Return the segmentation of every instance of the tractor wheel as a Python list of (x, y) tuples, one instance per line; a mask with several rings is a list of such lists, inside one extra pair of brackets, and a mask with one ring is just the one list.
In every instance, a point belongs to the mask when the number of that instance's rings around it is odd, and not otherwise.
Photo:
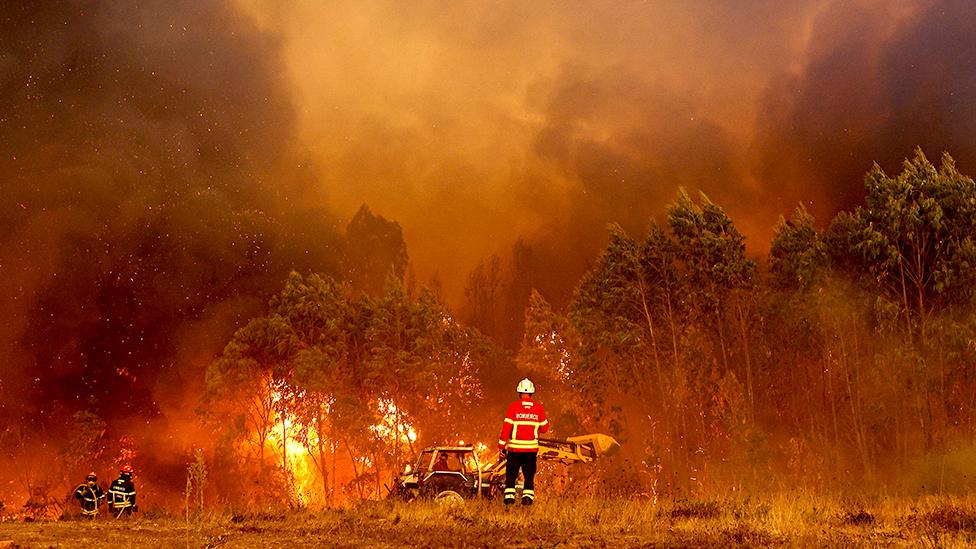
[(452, 490), (445, 490), (435, 495), (434, 501), (439, 505), (447, 507), (458, 507), (463, 506), (464, 502), (463, 497), (458, 493)]
[(439, 498), (442, 493), (447, 492), (454, 493), (461, 497), (466, 491), (463, 481), (459, 478), (452, 476), (443, 476), (431, 478), (423, 488), (422, 493), (425, 497), (435, 499)]

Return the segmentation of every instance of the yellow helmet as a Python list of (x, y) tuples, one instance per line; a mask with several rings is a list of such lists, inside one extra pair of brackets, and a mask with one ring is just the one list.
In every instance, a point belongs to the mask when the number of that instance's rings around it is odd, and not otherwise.
[(534, 394), (535, 390), (533, 382), (527, 378), (525, 378), (519, 382), (517, 388), (517, 392), (521, 394)]

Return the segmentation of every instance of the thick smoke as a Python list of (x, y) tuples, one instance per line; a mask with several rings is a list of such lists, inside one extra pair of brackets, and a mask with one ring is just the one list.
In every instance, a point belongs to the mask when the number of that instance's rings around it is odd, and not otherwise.
[[(674, 52), (673, 78), (653, 65), (608, 55), (606, 66), (591, 57), (535, 88), (545, 124), (536, 132), (535, 154), (557, 167), (557, 177), (577, 182), (562, 196), (572, 213), (564, 219), (554, 218), (532, 241), (535, 246), (566, 247), (563, 273), (580, 271), (572, 248), (598, 250), (606, 223), (617, 222), (638, 235), (650, 219), (660, 219), (666, 204), (673, 201), (678, 186), (704, 193), (726, 209), (749, 238), (751, 253), (762, 257), (777, 216), (789, 214), (801, 201), (825, 224), (840, 210), (859, 204), (863, 195), (863, 176), (875, 160), (892, 173), (917, 145), (934, 157), (948, 150), (964, 169), (976, 165), (976, 70), (976, 45), (969, 38), (976, 29), (976, 8), (971, 2), (947, 2), (897, 6), (867, 2), (809, 2), (766, 13), (739, 4), (720, 24), (706, 7), (685, 6), (691, 12), (704, 14), (699, 42), (688, 44), (688, 53)], [(687, 87), (689, 64), (706, 72), (698, 87)], [(721, 64), (730, 58), (741, 75), (728, 74)], [(661, 32), (683, 37), (685, 26)], [(713, 90), (724, 86), (742, 93), (738, 96)], [(629, 23), (617, 22), (624, 33)], [(778, 33), (786, 26), (791, 34)]]
[(782, 211), (801, 200), (810, 202), (808, 208), (824, 222), (838, 211), (859, 204), (863, 195), (862, 177), (876, 160), (888, 173), (895, 173), (917, 145), (934, 159), (947, 150), (957, 161), (964, 173), (972, 173), (976, 160), (976, 43), (971, 39), (976, 31), (976, 3), (948, 0), (911, 8), (879, 10), (867, 3), (834, 4), (815, 18), (801, 69), (773, 79), (762, 102), (763, 106), (758, 122), (754, 166), (764, 184), (764, 195)]
[(295, 113), (281, 69), (280, 45), (235, 8), (219, 2), (73, 2), (7, 3), (0, 21), (0, 189), (0, 310), (0, 400), (5, 418), (22, 418), (37, 429), (50, 427), (78, 409), (89, 409), (110, 420), (191, 415), (196, 403), (187, 397), (202, 381), (202, 370), (235, 328), (258, 311), (291, 269), (333, 270), (337, 239), (327, 219), (299, 201), (309, 180), (301, 173), (302, 155), (294, 144)]
[(965, 134), (973, 128), (972, 10), (970, 3), (855, 1), (624, 3), (508, 3), (485, 8), (481, 3), (336, 2), (323, 10), (319, 2), (296, 2), (283, 12), (274, 2), (247, 1), (263, 24), (281, 34), (301, 111), (301, 135), (311, 148), (329, 188), (329, 205), (348, 218), (364, 201), (401, 223), (421, 281), (437, 273), (449, 297), (458, 302), (466, 273), (488, 253), (505, 254), (520, 237), (563, 261), (544, 269), (574, 279), (601, 246), (609, 221), (640, 232), (651, 218), (659, 218), (681, 184), (694, 194), (702, 190), (730, 213), (749, 239), (750, 254), (763, 256), (777, 218), (802, 202), (825, 223), (833, 213), (860, 200), (863, 175), (875, 160), (892, 169), (919, 144), (936, 157), (944, 149), (956, 156), (964, 170), (974, 152)]

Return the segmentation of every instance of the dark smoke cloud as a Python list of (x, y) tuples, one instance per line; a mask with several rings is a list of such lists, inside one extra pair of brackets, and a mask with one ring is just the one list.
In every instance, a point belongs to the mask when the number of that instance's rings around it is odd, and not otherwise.
[[(541, 231), (528, 237), (529, 244), (557, 262), (537, 265), (538, 283), (553, 290), (548, 297), (563, 303), (571, 290), (545, 274), (578, 277), (604, 242), (606, 223), (617, 222), (636, 235), (653, 219), (660, 220), (679, 186), (704, 193), (727, 210), (749, 239), (750, 253), (762, 256), (778, 215), (788, 215), (801, 201), (826, 224), (837, 212), (862, 202), (863, 176), (875, 160), (891, 173), (899, 170), (901, 161), (920, 145), (933, 158), (948, 150), (964, 169), (976, 163), (976, 62), (976, 5), (954, 1), (898, 6), (867, 1), (859, 2), (794, 3), (771, 11), (741, 4), (732, 9), (687, 5), (679, 11), (701, 15), (699, 40), (686, 43), (687, 53), (670, 49), (674, 66), (664, 70), (618, 53), (609, 45), (635, 38), (627, 33), (633, 22), (591, 13), (582, 41), (599, 34), (606, 60), (581, 56), (554, 76), (535, 83), (528, 101), (545, 122), (535, 130), (534, 154), (557, 170), (548, 177), (574, 182), (559, 192), (569, 214), (549, 216)], [(687, 23), (674, 13), (676, 29), (661, 30), (671, 38), (687, 37)], [(544, 186), (527, 201), (542, 205), (552, 185)], [(698, 78), (689, 67), (699, 67), (705, 76)], [(634, 41), (633, 48), (643, 51), (642, 42)], [(731, 59), (733, 72), (722, 66)], [(646, 43), (661, 39), (649, 34)]]
[(722, 128), (709, 119), (687, 98), (681, 97), (675, 90), (644, 81), (640, 76), (619, 69), (592, 75), (583, 74), (578, 68), (569, 70), (549, 94), (545, 112), (547, 125), (539, 131), (535, 149), (540, 158), (557, 166), (563, 175), (579, 182), (573, 201), (573, 219), (590, 230), (612, 221), (620, 223), (634, 231), (644, 231), (648, 222), (661, 212), (663, 205), (673, 200), (678, 186), (698, 188), (718, 199), (735, 200), (742, 175), (736, 165), (730, 139)]
[(863, 196), (863, 176), (875, 160), (891, 174), (900, 170), (900, 163), (918, 146), (935, 159), (945, 150), (952, 154), (964, 172), (976, 166), (976, 43), (972, 39), (976, 30), (976, 3), (949, 0), (902, 12), (881, 10), (867, 3), (833, 3), (814, 22), (803, 67), (797, 72), (774, 79), (766, 95), (757, 130), (755, 165), (769, 201), (785, 212), (799, 200), (807, 201), (823, 223), (839, 210), (859, 204)]
[(547, 195), (553, 192), (551, 185), (528, 185), (539, 194), (525, 197), (526, 202), (537, 204), (548, 213), (548, 222), (539, 232), (526, 235), (525, 243), (536, 251), (530, 258), (539, 261), (519, 276), (530, 276), (533, 284), (558, 306), (566, 302), (583, 272), (589, 267), (606, 240), (608, 223), (618, 223), (633, 234), (643, 234), (652, 219), (660, 221), (666, 205), (674, 200), (678, 187), (701, 190), (720, 203), (736, 204), (745, 167), (738, 165), (731, 137), (690, 99), (672, 87), (648, 80), (621, 67), (597, 71), (575, 66), (566, 68), (555, 81), (539, 88), (542, 95), (534, 100), (545, 114), (545, 125), (538, 130), (532, 150), (550, 170), (550, 175), (568, 182), (555, 202)]
[(334, 270), (338, 239), (328, 219), (301, 201), (311, 179), (302, 174), (303, 154), (294, 144), (296, 116), (282, 71), (280, 44), (232, 5), (208, 1), (100, 2), (5, 3), (0, 20), (0, 160), (0, 308), (0, 401), (3, 417), (56, 422), (58, 413), (91, 408), (107, 418), (191, 415), (194, 404), (187, 399), (201, 382), (203, 368), (236, 327), (256, 313), (291, 269)]

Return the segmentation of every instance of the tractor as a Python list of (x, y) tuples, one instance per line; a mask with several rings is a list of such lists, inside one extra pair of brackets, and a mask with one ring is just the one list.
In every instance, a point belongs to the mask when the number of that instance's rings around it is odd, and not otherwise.
[[(506, 460), (504, 456), (489, 464), (482, 463), (474, 447), (469, 445), (427, 447), (422, 451), (414, 465), (409, 464), (394, 479), (393, 486), (389, 490), (389, 497), (412, 501), (418, 499), (430, 499), (453, 502), (479, 497), (493, 498), (504, 491)], [(603, 434), (588, 434), (563, 439), (539, 438), (538, 460), (565, 464), (588, 463), (618, 447), (618, 443), (611, 437)]]

